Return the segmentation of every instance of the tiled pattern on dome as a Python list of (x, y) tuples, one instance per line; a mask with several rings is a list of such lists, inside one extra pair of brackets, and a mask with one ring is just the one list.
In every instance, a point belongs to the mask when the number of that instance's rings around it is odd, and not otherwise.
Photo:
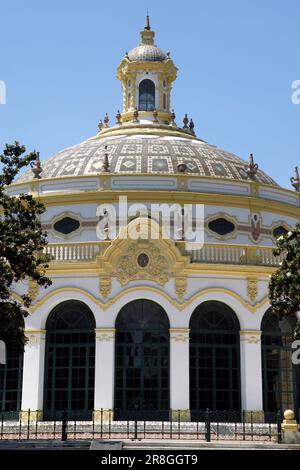
[(128, 54), (128, 58), (132, 61), (164, 61), (167, 57), (165, 53), (159, 48), (157, 46), (145, 44), (143, 44), (131, 50)]
[[(42, 178), (54, 178), (66, 176), (75, 176), (101, 173), (106, 145), (109, 159), (111, 173), (124, 173), (173, 174), (178, 173), (177, 165), (184, 162), (187, 166), (186, 172), (190, 174), (211, 177), (217, 177), (229, 179), (246, 180), (247, 176), (245, 169), (247, 162), (232, 154), (197, 140), (177, 138), (151, 136), (131, 136), (122, 136), (120, 137), (97, 140), (91, 139), (82, 143), (66, 149), (54, 156), (42, 162), (43, 171), (41, 175)], [(259, 169), (256, 176), (257, 182), (276, 185), (274, 181)], [(33, 178), (33, 174), (30, 170), (19, 178), (18, 182), (22, 182)]]

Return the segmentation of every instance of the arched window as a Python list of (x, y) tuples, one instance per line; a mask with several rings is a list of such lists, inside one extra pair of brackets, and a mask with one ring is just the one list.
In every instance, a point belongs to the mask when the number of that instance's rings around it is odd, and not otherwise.
[(239, 323), (234, 311), (225, 304), (215, 301), (209, 301), (203, 303), (196, 308), (192, 315), (190, 323), (190, 407), (192, 411), (207, 410), (222, 410), (240, 411), (240, 392)]
[(82, 419), (91, 419), (94, 402), (95, 334), (95, 322), (93, 314), (87, 305), (77, 300), (70, 300), (61, 303), (54, 308), (48, 318), (46, 325), (45, 381), (44, 404), (44, 419), (51, 419), (60, 418), (63, 411), (67, 412), (69, 418)]
[(155, 107), (155, 87), (154, 82), (148, 79), (144, 79), (139, 85), (139, 110), (142, 111), (153, 111)]
[[(7, 346), (6, 355), (6, 365), (0, 365), (0, 414), (5, 420), (6, 416), (6, 411), (9, 419), (19, 419), (19, 411), (21, 410), (22, 388), (23, 362), (23, 352), (20, 353), (9, 346)], [(24, 328), (24, 322), (23, 318), (20, 318), (18, 324), (18, 328)]]
[(299, 383), (300, 368), (296, 365), (293, 366), (291, 358), (292, 351), (291, 346), (293, 339), (293, 330), (295, 326), (296, 320), (280, 320), (278, 316), (269, 309), (265, 314), (263, 318), (261, 327), (262, 331), (262, 367), (263, 389), (263, 403), (264, 411), (275, 412), (279, 410), (283, 411), (290, 408), (296, 410), (300, 404), (299, 395), (297, 398), (297, 379)]
[(162, 307), (152, 300), (134, 300), (122, 308), (116, 320), (116, 352), (115, 375), (115, 401), (116, 415), (118, 419), (134, 419), (134, 418), (155, 420), (168, 419), (169, 401), (169, 321), (166, 313)]

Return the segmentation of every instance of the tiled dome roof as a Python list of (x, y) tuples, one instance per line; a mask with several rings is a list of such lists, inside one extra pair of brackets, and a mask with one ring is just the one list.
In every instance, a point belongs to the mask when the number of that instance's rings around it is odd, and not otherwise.
[(161, 49), (154, 45), (143, 44), (133, 49), (128, 53), (128, 57), (130, 61), (164, 61), (167, 57), (167, 56)]
[[(197, 139), (191, 139), (172, 136), (136, 135), (130, 136), (124, 135), (97, 139), (90, 139), (62, 151), (42, 162), (43, 171), (41, 175), (42, 178), (55, 178), (69, 176), (91, 175), (103, 172), (103, 165), (104, 155), (107, 150), (108, 156), (110, 173), (153, 174), (173, 174), (178, 173), (178, 165), (182, 163), (186, 164), (186, 173), (206, 177), (211, 177), (240, 180), (247, 180), (245, 169), (247, 162), (232, 154)], [(276, 185), (273, 179), (259, 169), (254, 177), (257, 182)], [(19, 178), (18, 182), (28, 181), (34, 177), (30, 169)]]

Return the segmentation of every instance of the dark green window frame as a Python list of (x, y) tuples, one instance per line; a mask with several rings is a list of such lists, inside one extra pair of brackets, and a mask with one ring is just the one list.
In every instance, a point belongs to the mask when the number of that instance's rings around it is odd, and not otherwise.
[(67, 301), (58, 305), (49, 316), (46, 327), (45, 376), (44, 399), (44, 419), (60, 419), (65, 410), (69, 419), (83, 420), (91, 419), (94, 406), (95, 358), (95, 323), (93, 315), (89, 308), (84, 303), (77, 301)]
[(115, 398), (116, 418), (121, 419), (132, 419), (136, 417), (140, 419), (150, 419), (155, 420), (168, 418), (170, 404), (169, 387), (170, 376), (169, 351), (169, 320), (161, 306), (149, 300), (140, 299), (129, 303), (121, 310), (116, 321), (115, 370)]
[(279, 410), (283, 412), (287, 409), (291, 409), (295, 410), (300, 406), (299, 391), (297, 396), (297, 381), (299, 385), (300, 365), (293, 365), (291, 357), (293, 350), (290, 348), (293, 341), (293, 331), (295, 324), (295, 320), (286, 320), (280, 321), (277, 315), (273, 314), (269, 309), (265, 314), (262, 321), (262, 337), (261, 341), (262, 357), (263, 404), (264, 411), (271, 412), (275, 412)]
[(239, 323), (234, 312), (224, 303), (213, 301), (208, 301), (198, 306), (192, 315), (190, 325), (190, 407), (192, 412), (202, 411), (208, 409), (218, 411), (240, 411), (241, 405), (240, 355)]

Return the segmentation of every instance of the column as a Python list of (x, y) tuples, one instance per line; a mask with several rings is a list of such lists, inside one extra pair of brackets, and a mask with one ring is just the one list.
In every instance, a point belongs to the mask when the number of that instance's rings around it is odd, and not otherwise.
[(240, 333), (240, 351), (241, 375), (242, 410), (249, 411), (263, 411), (262, 380), (261, 349), (261, 330), (242, 330)]
[(170, 407), (172, 410), (173, 419), (178, 419), (178, 412), (180, 409), (180, 419), (181, 421), (190, 419), (189, 403), (189, 335), (189, 329), (173, 328), (169, 330), (170, 332)]
[(25, 334), (28, 339), (24, 352), (23, 371), (22, 400), (22, 419), (27, 420), (28, 418), (28, 411), (30, 408), (30, 420), (42, 419), (43, 401), (44, 375), (45, 349), (45, 330), (34, 330), (26, 329)]
[(115, 328), (95, 328), (96, 336), (95, 370), (95, 383), (94, 406), (94, 417), (95, 421), (107, 421), (113, 419), (114, 397), (115, 351)]

